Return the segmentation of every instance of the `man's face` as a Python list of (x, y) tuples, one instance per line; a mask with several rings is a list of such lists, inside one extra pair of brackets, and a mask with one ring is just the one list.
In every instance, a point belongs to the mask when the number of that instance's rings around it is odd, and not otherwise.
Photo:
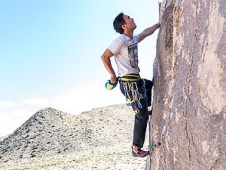
[(132, 31), (137, 27), (134, 21), (134, 19), (127, 15), (124, 15), (123, 18), (125, 22), (124, 26), (125, 28), (124, 29), (132, 30)]

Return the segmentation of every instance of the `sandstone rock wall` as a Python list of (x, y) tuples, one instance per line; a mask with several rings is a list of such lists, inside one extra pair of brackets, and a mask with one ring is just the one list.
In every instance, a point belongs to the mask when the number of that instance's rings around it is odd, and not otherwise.
[(160, 30), (157, 42), (157, 56), (154, 65), (154, 97), (153, 104), (152, 135), (153, 143), (163, 142), (161, 146), (154, 148), (152, 156), (152, 169), (193, 170), (209, 170), (221, 170), (226, 169), (226, 69), (226, 0), (163, 0), (161, 7), (160, 16), (164, 17), (164, 23)]

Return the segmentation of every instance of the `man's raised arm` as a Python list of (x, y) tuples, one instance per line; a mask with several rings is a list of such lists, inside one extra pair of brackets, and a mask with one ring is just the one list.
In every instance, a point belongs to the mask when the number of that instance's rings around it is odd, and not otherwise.
[(155, 32), (155, 30), (159, 28), (160, 27), (160, 23), (158, 23), (150, 27), (145, 29), (145, 30), (138, 35), (139, 37), (139, 41), (137, 42), (140, 42), (145, 38), (148, 36), (149, 36)]

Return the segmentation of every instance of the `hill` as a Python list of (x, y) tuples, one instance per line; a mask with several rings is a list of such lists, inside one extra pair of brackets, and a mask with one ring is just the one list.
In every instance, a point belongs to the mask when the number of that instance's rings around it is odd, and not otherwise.
[(124, 166), (133, 168), (139, 166), (139, 168), (143, 169), (145, 165), (145, 159), (135, 159), (131, 156), (130, 149), (133, 125), (134, 112), (129, 108), (122, 105), (116, 105), (103, 108), (97, 108), (79, 115), (73, 115), (51, 108), (42, 109), (36, 113), (21, 126), (10, 135), (0, 142), (0, 164), (3, 169), (7, 168), (16, 169), (38, 169), (42, 168), (47, 169), (53, 167), (60, 167), (66, 169), (72, 168), (81, 169), (120, 169)]

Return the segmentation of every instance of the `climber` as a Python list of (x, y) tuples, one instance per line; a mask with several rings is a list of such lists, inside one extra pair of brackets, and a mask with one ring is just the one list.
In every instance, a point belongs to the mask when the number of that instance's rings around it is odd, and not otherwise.
[[(110, 83), (115, 84), (119, 79), (120, 90), (132, 107), (135, 113), (134, 127), (133, 131), (132, 154), (135, 157), (143, 157), (147, 156), (150, 152), (142, 150), (145, 139), (145, 136), (148, 118), (148, 108), (151, 104), (151, 90), (153, 85), (152, 81), (146, 79), (142, 79), (139, 74), (140, 73), (140, 69), (138, 65), (138, 43), (155, 32), (160, 26), (160, 22), (146, 29), (138, 35), (133, 35), (134, 30), (136, 29), (136, 25), (133, 18), (123, 13), (119, 13), (116, 17), (113, 22), (113, 26), (116, 32), (120, 33), (120, 36), (117, 37), (104, 52), (101, 57), (103, 63), (106, 69), (110, 74)], [(118, 69), (118, 75), (117, 77), (110, 60), (113, 55)]]

